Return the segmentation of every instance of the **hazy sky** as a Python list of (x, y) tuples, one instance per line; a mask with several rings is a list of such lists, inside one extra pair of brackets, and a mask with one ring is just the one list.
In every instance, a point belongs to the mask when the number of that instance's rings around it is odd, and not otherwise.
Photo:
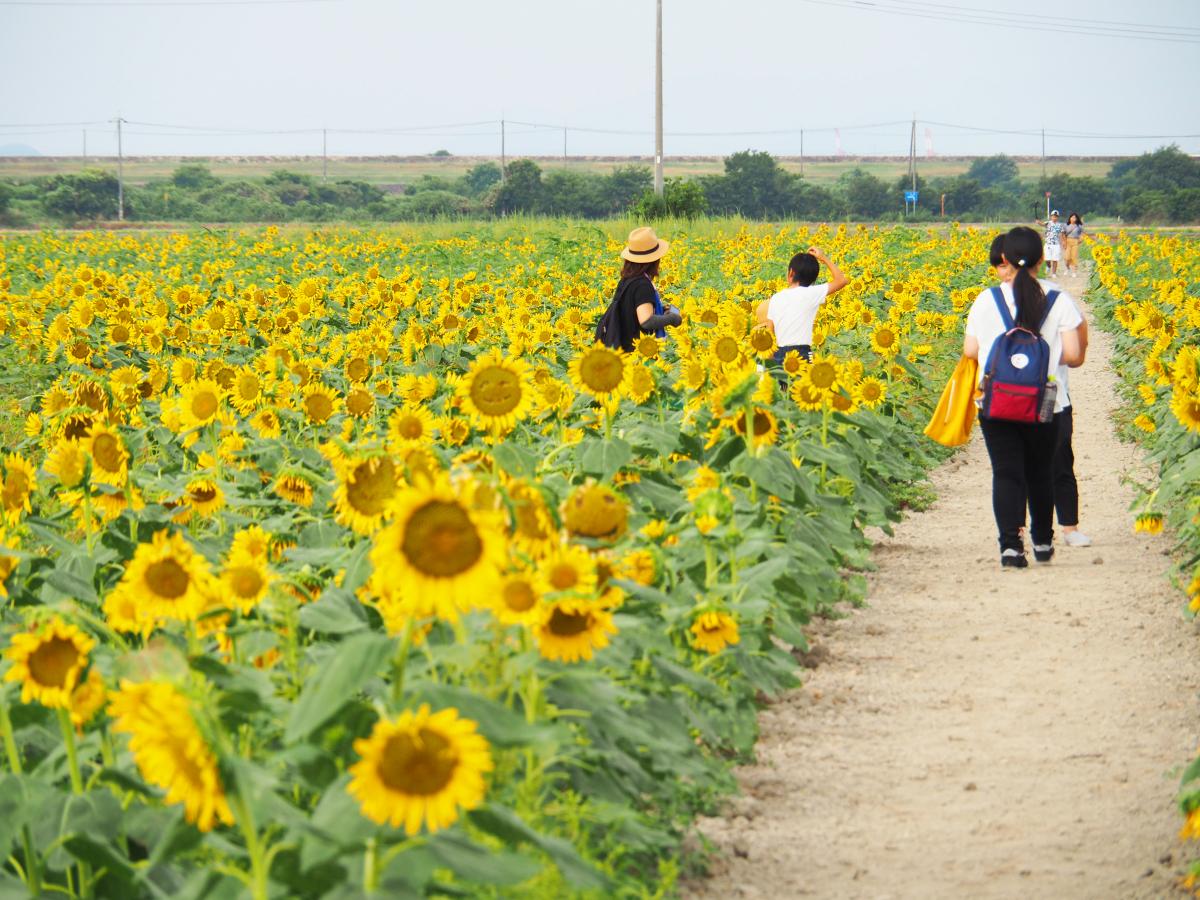
[[(168, 0), (23, 0), (0, 0), (0, 145), (25, 143), (46, 154), (78, 154), (84, 127), (57, 123), (87, 122), (90, 153), (116, 152), (110, 119), (118, 114), (139, 124), (126, 125), (126, 154), (321, 153), (321, 134), (210, 134), (208, 130), (388, 129), (500, 119), (632, 132), (636, 134), (569, 133), (568, 150), (575, 155), (652, 153), (654, 0), (339, 0), (252, 5), (204, 0), (181, 6)], [(798, 133), (683, 137), (670, 132), (806, 131), (805, 152), (817, 156), (836, 152), (835, 126), (846, 154), (905, 154), (909, 125), (860, 126), (919, 117), (919, 153), (925, 154), (928, 127), (935, 154), (1039, 153), (1040, 137), (970, 132), (927, 122), (1019, 130), (1047, 128), (1047, 154), (1135, 154), (1168, 141), (1061, 138), (1052, 132), (1200, 135), (1200, 0), (1091, 0), (1051, 5), (1032, 0), (963, 4), (878, 0), (874, 8), (848, 8), (847, 0), (663, 0), (667, 154), (725, 153), (749, 147), (790, 155), (800, 151)], [(329, 134), (329, 154), (499, 153), (498, 126), (489, 123), (415, 134)], [(1172, 26), (1181, 43), (1046, 31), (1031, 16)], [(563, 132), (511, 125), (509, 154), (561, 154)], [(938, 20), (949, 9), (994, 16), (996, 7), (1014, 28)], [(1176, 140), (1189, 152), (1200, 153), (1200, 136)], [(160, 124), (195, 127), (165, 134)], [(880, 3), (906, 14), (881, 14)]]

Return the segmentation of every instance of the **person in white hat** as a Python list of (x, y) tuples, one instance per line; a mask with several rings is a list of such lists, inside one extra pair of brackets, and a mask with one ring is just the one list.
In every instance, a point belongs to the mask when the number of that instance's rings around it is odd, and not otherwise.
[(1051, 211), (1049, 222), (1036, 220), (1038, 225), (1045, 227), (1044, 252), (1047, 267), (1051, 276), (1056, 276), (1058, 271), (1058, 264), (1062, 257), (1062, 235), (1065, 227), (1059, 220), (1060, 212), (1056, 209)]
[(632, 352), (636, 342), (642, 334), (653, 334), (660, 338), (666, 338), (666, 328), (681, 325), (682, 319), (679, 309), (664, 304), (654, 282), (659, 273), (661, 260), (669, 250), (669, 242), (660, 239), (651, 227), (638, 227), (630, 233), (626, 246), (620, 254), (624, 261), (620, 280), (608, 309), (597, 325), (596, 341), (614, 349)]

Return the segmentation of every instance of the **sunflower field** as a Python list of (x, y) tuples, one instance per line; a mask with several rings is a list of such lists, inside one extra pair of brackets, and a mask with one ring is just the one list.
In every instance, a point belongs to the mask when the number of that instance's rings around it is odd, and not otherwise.
[[(1100, 288), (1092, 305), (1105, 327), (1114, 334), (1117, 351), (1112, 363), (1121, 376), (1128, 397), (1127, 434), (1146, 447), (1159, 479), (1141, 490), (1134, 528), (1157, 535), (1168, 525), (1179, 548), (1179, 581), (1191, 615), (1200, 614), (1200, 239), (1151, 234), (1133, 236), (1122, 233), (1110, 241), (1095, 242), (1091, 249)], [(1200, 840), (1200, 761), (1199, 757), (1184, 772), (1181, 808), (1186, 821), (1180, 836), (1186, 840)], [(1186, 886), (1193, 889), (1200, 885), (1200, 863), (1195, 862)]]
[[(551, 233), (353, 231), (30, 235), (0, 237), (0, 383), (6, 451), (0, 460), (0, 896), (45, 892), (82, 897), (660, 897), (704, 862), (690, 823), (735, 788), (732, 767), (753, 753), (759, 704), (793, 684), (806, 622), (864, 594), (868, 526), (888, 527), (936, 457), (920, 431), (959, 352), (962, 311), (987, 279), (987, 235), (967, 229), (676, 229), (659, 284), (685, 321), (664, 340), (644, 336), (628, 357), (591, 344), (592, 331), (617, 281), (617, 233), (576, 225)], [(1136, 243), (1151, 266), (1161, 320), (1144, 353), (1160, 451), (1195, 479), (1196, 376), (1195, 345), (1197, 252)], [(764, 369), (774, 338), (753, 328), (753, 305), (778, 289), (792, 253), (819, 244), (853, 279), (819, 314), (814, 359)], [(1142, 262), (1110, 258), (1115, 275)]]

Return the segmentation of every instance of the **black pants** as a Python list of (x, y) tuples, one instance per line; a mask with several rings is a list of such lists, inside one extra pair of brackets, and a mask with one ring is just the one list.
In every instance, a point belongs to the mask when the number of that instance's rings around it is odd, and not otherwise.
[(797, 351), (801, 358), (807, 361), (811, 361), (811, 345), (790, 345), (778, 347), (774, 355), (774, 362), (781, 366), (787, 353), (791, 351)]
[(1025, 524), (1027, 505), (1029, 510), (1031, 539), (1035, 545), (1051, 545), (1053, 533), (1054, 495), (1054, 464), (1059, 422), (1056, 416), (1054, 421), (1041, 424), (1027, 424), (981, 418), (980, 423), (993, 471), (993, 508), (999, 534), (1000, 549), (1023, 549), (1020, 530)]
[(1079, 519), (1079, 510), (1078, 487), (1073, 468), (1074, 460), (1072, 445), (1073, 425), (1072, 407), (1068, 406), (1054, 418), (1058, 421), (1058, 430), (1053, 468), (1053, 480), (1054, 500), (1059, 526), (1077, 526)]

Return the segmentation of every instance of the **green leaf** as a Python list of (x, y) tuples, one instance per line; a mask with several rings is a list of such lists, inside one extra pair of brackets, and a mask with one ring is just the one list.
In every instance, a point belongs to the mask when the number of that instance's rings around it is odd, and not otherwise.
[(633, 448), (625, 441), (619, 438), (602, 439), (593, 438), (586, 441), (581, 445), (579, 458), (581, 468), (586, 474), (593, 475), (602, 480), (608, 480), (633, 459)]
[(573, 845), (564, 839), (539, 833), (526, 824), (516, 813), (505, 807), (494, 804), (489, 804), (483, 808), (472, 811), (468, 816), (474, 825), (510, 844), (529, 842), (545, 852), (552, 859), (563, 875), (574, 887), (582, 889), (605, 889), (611, 886), (609, 879), (583, 859)]
[(135, 871), (125, 859), (117, 854), (111, 846), (86, 836), (78, 834), (67, 839), (63, 844), (68, 852), (77, 859), (89, 863), (97, 869), (105, 869), (106, 873), (126, 883), (134, 881), (136, 877)]
[(672, 427), (665, 425), (646, 423), (641, 423), (626, 433), (629, 440), (635, 447), (648, 449), (660, 456), (665, 457), (676, 450), (680, 441), (680, 431), (678, 427)]
[(393, 640), (383, 635), (367, 633), (348, 638), (337, 647), (321, 671), (308, 680), (289, 718), (285, 732), (285, 741), (290, 743), (305, 737), (331, 717), (362, 688), (376, 673), (393, 650)]
[(467, 689), (448, 685), (425, 684), (417, 693), (417, 699), (427, 702), (436, 709), (455, 708), (465, 717), (477, 722), (481, 733), (493, 744), (503, 747), (511, 747), (548, 742), (558, 739), (558, 728), (548, 723), (531, 724), (511, 709), (497, 702)]
[(299, 614), (299, 621), (302, 627), (322, 633), (340, 635), (365, 630), (368, 626), (367, 615), (361, 603), (346, 589), (334, 587), (324, 591), (318, 600), (301, 608)]
[(486, 848), (459, 834), (452, 832), (441, 832), (430, 842), (428, 848), (443, 864), (464, 879), (478, 882), (505, 885), (517, 884), (528, 880), (540, 872), (542, 868), (540, 864), (526, 856), (509, 851)]
[(491, 454), (496, 464), (508, 474), (520, 478), (530, 477), (535, 474), (538, 460), (537, 456), (531, 452), (507, 442), (498, 444), (492, 449)]

